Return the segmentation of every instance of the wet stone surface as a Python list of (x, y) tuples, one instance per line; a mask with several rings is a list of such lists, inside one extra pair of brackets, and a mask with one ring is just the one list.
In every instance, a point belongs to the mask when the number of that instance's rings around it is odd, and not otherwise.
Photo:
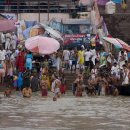
[(68, 94), (62, 97), (56, 101), (52, 101), (52, 95), (49, 96), (51, 97), (45, 98), (41, 98), (39, 93), (35, 93), (32, 97), (31, 99), (27, 99), (23, 98), (20, 94), (17, 93), (13, 95), (12, 94), (11, 98), (4, 98), (2, 94), (1, 96), (0, 107), (0, 130), (24, 130), (38, 130), (130, 130), (130, 97), (125, 97), (121, 96), (117, 97), (107, 96), (103, 96), (91, 97), (85, 96), (81, 98), (77, 98), (73, 97), (70, 93), (68, 96)]

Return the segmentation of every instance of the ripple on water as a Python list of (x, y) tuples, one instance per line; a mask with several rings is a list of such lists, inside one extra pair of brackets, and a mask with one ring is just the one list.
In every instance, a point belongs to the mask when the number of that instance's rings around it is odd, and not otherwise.
[[(23, 130), (23, 128), (19, 127), (11, 127), (13, 124), (10, 123), (18, 123), (19, 123), (19, 119), (25, 126), (24, 130), (44, 130), (42, 129), (49, 130), (65, 130), (73, 128), (76, 128), (76, 126), (84, 126), (84, 128), (90, 127), (90, 129), (88, 130), (93, 130), (88, 122), (91, 121), (95, 125), (97, 129), (95, 130), (102, 130), (103, 127), (108, 129), (106, 130), (129, 130), (130, 126), (130, 98), (128, 97), (121, 97), (123, 96), (115, 97), (110, 96), (106, 97), (105, 96), (93, 97), (87, 97), (80, 98), (68, 97), (66, 96), (59, 99), (55, 102), (52, 101), (52, 97), (51, 97), (44, 99), (43, 99), (39, 95), (35, 96), (30, 99), (25, 99), (19, 96), (14, 96), (9, 99), (5, 98), (2, 98), (2, 102), (0, 105), (0, 117), (7, 115), (9, 116), (10, 126), (8, 129), (8, 125), (6, 130)], [(45, 126), (48, 125), (43, 123), (45, 122), (50, 122), (53, 121), (58, 127), (57, 126), (53, 127)], [(66, 126), (65, 123), (66, 123), (70, 124), (69, 128), (65, 127)], [(31, 124), (33, 124), (33, 125), (38, 128), (32, 128)], [(4, 129), (2, 124), (0, 130)], [(82, 120), (82, 121), (78, 120), (74, 120), (78, 118)], [(2, 119), (3, 123), (5, 120), (3, 117)], [(42, 123), (41, 123), (39, 127), (39, 122), (44, 122)], [(26, 123), (23, 122), (26, 121)]]

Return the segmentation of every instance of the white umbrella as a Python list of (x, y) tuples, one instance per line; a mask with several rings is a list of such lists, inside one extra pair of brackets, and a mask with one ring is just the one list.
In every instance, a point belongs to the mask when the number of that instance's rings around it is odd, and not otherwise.
[(63, 39), (59, 32), (48, 26), (44, 24), (40, 24), (42, 23), (39, 24), (46, 30), (44, 31), (47, 31), (51, 36), (52, 37), (58, 40), (62, 40), (63, 42)]

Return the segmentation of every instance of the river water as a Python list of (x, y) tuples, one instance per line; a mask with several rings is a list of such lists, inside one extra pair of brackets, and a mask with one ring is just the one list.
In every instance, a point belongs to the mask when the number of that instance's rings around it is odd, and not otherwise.
[(48, 98), (42, 98), (39, 93), (35, 93), (30, 99), (22, 98), (21, 94), (17, 93), (16, 93), (11, 96), (11, 98), (4, 98), (2, 93), (0, 96), (1, 96), (0, 103), (0, 130), (130, 130), (130, 97), (126, 97), (120, 96), (116, 97), (110, 96), (100, 96), (90, 97), (86, 96), (86, 95), (81, 98), (76, 98), (70, 93), (62, 97), (56, 101), (52, 101), (52, 95), (50, 94)]

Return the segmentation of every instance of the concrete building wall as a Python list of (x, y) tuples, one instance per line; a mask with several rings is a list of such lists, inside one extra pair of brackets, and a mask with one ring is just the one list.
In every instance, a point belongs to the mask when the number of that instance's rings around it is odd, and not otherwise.
[(64, 19), (62, 20), (70, 18), (69, 14), (65, 13), (39, 13), (41, 14), (37, 13), (19, 13), (18, 15), (18, 19), (23, 20), (34, 21), (45, 22), (54, 18), (57, 19)]

